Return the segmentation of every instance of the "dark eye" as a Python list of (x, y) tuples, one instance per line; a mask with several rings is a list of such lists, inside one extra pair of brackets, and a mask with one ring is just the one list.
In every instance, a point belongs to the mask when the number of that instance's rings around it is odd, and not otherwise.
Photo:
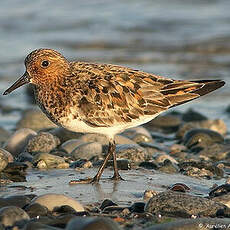
[(50, 61), (45, 60), (41, 62), (41, 66), (44, 68), (48, 67), (50, 63), (48, 62)]

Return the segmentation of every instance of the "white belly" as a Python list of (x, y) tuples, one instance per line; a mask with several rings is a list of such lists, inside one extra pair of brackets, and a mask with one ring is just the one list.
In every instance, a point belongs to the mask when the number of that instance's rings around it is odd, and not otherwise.
[(159, 113), (153, 116), (145, 116), (140, 119), (134, 120), (132, 122), (124, 123), (117, 123), (112, 126), (108, 127), (93, 127), (80, 120), (76, 119), (74, 119), (71, 117), (68, 118), (66, 117), (63, 118), (59, 121), (62, 126), (67, 129), (71, 131), (77, 132), (88, 133), (98, 133), (103, 134), (109, 137), (115, 137), (113, 136), (129, 128), (135, 127), (148, 122), (153, 119), (161, 113)]

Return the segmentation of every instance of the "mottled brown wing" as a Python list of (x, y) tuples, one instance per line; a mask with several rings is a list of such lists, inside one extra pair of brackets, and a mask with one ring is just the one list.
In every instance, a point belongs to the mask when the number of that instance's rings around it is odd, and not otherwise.
[(158, 114), (173, 106), (181, 104), (199, 97), (220, 87), (223, 85), (223, 81), (181, 81), (164, 78), (143, 72), (119, 66), (82, 63), (77, 63), (80, 65), (80, 69), (85, 71), (77, 72), (76, 74), (81, 80), (82, 97), (79, 101), (79, 116), (91, 126), (100, 127), (106, 127), (129, 122), (145, 116)]

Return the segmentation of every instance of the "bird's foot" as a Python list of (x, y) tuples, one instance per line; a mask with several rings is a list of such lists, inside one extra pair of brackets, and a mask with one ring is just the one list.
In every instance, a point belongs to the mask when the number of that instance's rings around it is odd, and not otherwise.
[(96, 176), (93, 178), (87, 178), (75, 180), (71, 180), (69, 183), (69, 185), (82, 184), (91, 184), (98, 183), (99, 182), (99, 178), (97, 178)]
[(124, 179), (119, 175), (121, 174), (114, 174), (113, 177), (111, 177), (112, 180), (116, 180), (117, 181), (121, 180), (124, 181)]

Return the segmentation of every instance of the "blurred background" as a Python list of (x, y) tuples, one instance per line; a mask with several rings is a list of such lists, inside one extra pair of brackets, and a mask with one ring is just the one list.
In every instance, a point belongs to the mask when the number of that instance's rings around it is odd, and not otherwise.
[[(33, 50), (39, 48), (52, 48), (57, 50), (70, 60), (75, 60), (93, 62), (101, 62), (117, 64), (177, 79), (210, 79), (214, 78), (228, 80), (230, 72), (230, 0), (115, 0), (71, 0), (67, 1), (47, 0), (30, 1), (26, 0), (1, 0), (0, 7), (0, 87), (1, 93), (20, 76), (24, 73), (24, 58)], [(190, 107), (220, 118), (229, 102), (229, 83), (225, 87), (208, 96), (178, 108), (184, 110)], [(7, 106), (15, 108), (26, 108), (31, 106), (26, 93), (26, 86), (7, 96), (0, 96), (0, 104), (2, 111), (0, 122), (6, 126), (15, 122), (19, 118), (17, 113), (4, 114), (2, 109)]]

